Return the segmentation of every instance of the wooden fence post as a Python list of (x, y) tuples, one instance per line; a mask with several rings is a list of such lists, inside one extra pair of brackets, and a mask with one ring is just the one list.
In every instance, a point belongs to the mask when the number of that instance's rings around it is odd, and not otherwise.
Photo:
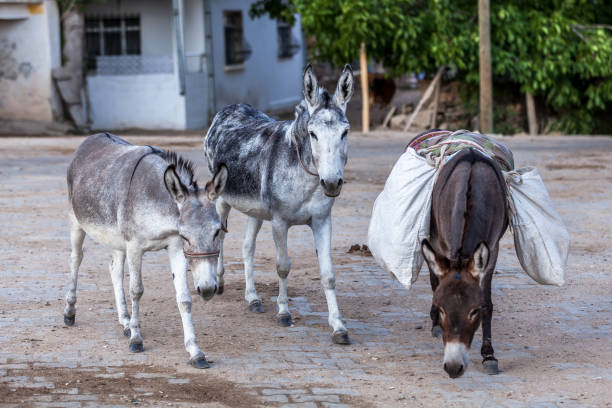
[(369, 110), (369, 95), (368, 74), (367, 59), (365, 42), (364, 44), (362, 41), (360, 49), (360, 71), (362, 94), (362, 131), (365, 133), (369, 132), (369, 123), (370, 119)]
[(479, 0), (479, 62), (480, 84), (480, 133), (491, 133), (493, 130), (493, 107), (492, 84), (491, 61), (490, 32), (490, 4), (489, 0)]
[(533, 96), (531, 93), (527, 92), (526, 95), (526, 107), (528, 119), (529, 135), (536, 135), (538, 132), (537, 116), (536, 115), (535, 104)]

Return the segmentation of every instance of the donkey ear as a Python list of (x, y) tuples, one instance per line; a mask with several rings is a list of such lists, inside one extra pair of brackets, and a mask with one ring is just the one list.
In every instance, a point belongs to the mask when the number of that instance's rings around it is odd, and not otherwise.
[(177, 174), (174, 165), (169, 165), (164, 174), (164, 180), (165, 186), (171, 196), (178, 204), (182, 204), (186, 200), (187, 194), (187, 188), (183, 184)]
[(303, 91), (304, 97), (309, 107), (310, 114), (319, 103), (319, 88), (317, 80), (312, 67), (310, 63), (305, 69), (303, 76)]
[(424, 239), (421, 246), (422, 252), (430, 271), (433, 272), (440, 279), (443, 275), (443, 271), (440, 267), (437, 261), (437, 257), (433, 249), (429, 243), (427, 239)]
[(481, 284), (486, 272), (486, 268), (489, 258), (489, 250), (487, 246), (484, 242), (481, 242), (476, 249), (472, 257), (473, 259), (473, 269), (471, 272), (472, 276), (478, 280)]
[(336, 105), (344, 111), (346, 110), (346, 105), (349, 101), (353, 94), (354, 90), (354, 78), (352, 69), (350, 65), (346, 64), (340, 77), (337, 86), (333, 99)]
[(228, 177), (228, 172), (227, 168), (224, 164), (220, 164), (218, 169), (212, 179), (207, 184), (205, 189), (208, 199), (212, 201), (219, 197), (224, 190), (226, 186)]

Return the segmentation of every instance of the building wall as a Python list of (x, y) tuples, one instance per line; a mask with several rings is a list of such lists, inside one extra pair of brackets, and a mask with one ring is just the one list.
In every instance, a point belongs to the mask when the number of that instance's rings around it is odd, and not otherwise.
[(185, 129), (185, 107), (184, 98), (179, 95), (178, 81), (174, 74), (151, 74), (143, 75), (87, 76), (88, 91), (90, 96), (90, 114), (92, 121), (92, 129), (98, 130), (134, 128), (161, 129)]
[(151, 56), (171, 56), (173, 52), (173, 40), (174, 34), (172, 26), (172, 0), (113, 0), (105, 2), (97, 2), (88, 3), (85, 7), (85, 16), (110, 16), (139, 15), (141, 27), (141, 49), (142, 55)]
[(54, 96), (51, 69), (59, 64), (59, 20), (55, 1), (46, 0), (36, 4), (12, 4), (0, 3), (0, 119), (13, 120), (53, 121), (54, 117), (54, 104), (58, 103)]
[(173, 73), (161, 74), (102, 75), (92, 73), (87, 75), (87, 82), (89, 101), (89, 115), (92, 122), (91, 127), (96, 130), (133, 128), (156, 129), (186, 129), (185, 97), (180, 94), (175, 53), (175, 36), (173, 25), (172, 0), (123, 0), (104, 3), (90, 3), (85, 7), (85, 16), (112, 16), (139, 15), (141, 27), (141, 52), (143, 56), (170, 56), (174, 62)]
[[(246, 0), (211, 0), (211, 9), (212, 33), (214, 44), (215, 107), (217, 111), (227, 104), (238, 103), (248, 103), (263, 111), (294, 106), (301, 99), (301, 75), (305, 64), (304, 54), (300, 49), (291, 59), (279, 59), (277, 55), (278, 49), (277, 22), (266, 17), (251, 20), (248, 14), (251, 2)], [(225, 38), (223, 22), (223, 12), (225, 11), (242, 10), (244, 36), (252, 50), (250, 58), (245, 61), (243, 70), (227, 70), (225, 63)], [(293, 34), (304, 48), (304, 43), (301, 33), (299, 17), (293, 29)]]

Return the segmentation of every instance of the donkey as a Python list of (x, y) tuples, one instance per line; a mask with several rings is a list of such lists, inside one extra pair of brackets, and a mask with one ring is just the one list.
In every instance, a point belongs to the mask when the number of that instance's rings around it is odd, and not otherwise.
[(431, 213), (430, 240), (422, 241), (422, 252), (429, 268), (433, 297), (430, 315), (433, 323), (432, 334), (435, 338), (442, 335), (444, 344), (444, 369), (452, 379), (465, 373), (469, 359), (467, 354), (476, 331), (482, 321), (483, 342), (481, 350), (484, 368), (488, 374), (498, 374), (498, 367), (491, 341), (491, 322), (493, 307), (491, 299), (491, 282), (498, 255), (499, 242), (508, 225), (505, 182), (498, 163), (471, 147), (458, 152), (441, 168), (433, 188)]
[[(126, 336), (130, 337), (128, 350), (141, 353), (144, 349), (140, 331), (139, 302), (144, 290), (141, 277), (141, 261), (144, 252), (167, 248), (176, 295), (184, 331), (184, 344), (190, 356), (190, 364), (197, 368), (209, 368), (208, 363), (196, 340), (191, 314), (191, 299), (187, 278), (188, 259), (190, 260), (196, 290), (203, 299), (208, 300), (217, 292), (216, 262), (220, 246), (219, 238), (222, 225), (213, 201), (222, 193), (227, 181), (227, 168), (221, 164), (213, 177), (202, 190), (195, 181), (192, 164), (173, 153), (149, 146), (135, 146), (109, 132), (89, 136), (78, 148), (67, 172), (71, 247), (71, 284), (67, 293), (64, 321), (67, 326), (74, 326), (78, 271), (82, 258), (82, 245), (86, 234), (112, 249), (113, 254), (109, 269), (113, 285), (119, 321)], [(123, 287), (124, 265), (126, 257), (130, 275), (130, 291), (132, 306), (132, 316), (128, 312)]]
[[(253, 274), (253, 261), (256, 237), (264, 220), (271, 221), (276, 251), (276, 268), (279, 280), (277, 325), (286, 327), (292, 324), (287, 295), (287, 277), (291, 268), (287, 247), (288, 228), (293, 225), (308, 225), (312, 228), (320, 269), (321, 281), (326, 297), (329, 315), (328, 321), (333, 330), (332, 340), (338, 344), (349, 344), (349, 338), (338, 307), (335, 289), (335, 279), (331, 256), (331, 209), (342, 188), (344, 168), (347, 160), (349, 124), (345, 114), (347, 105), (354, 91), (354, 80), (351, 66), (345, 65), (333, 96), (319, 86), (311, 66), (307, 65), (303, 75), (303, 99), (296, 108), (296, 117), (294, 121), (277, 122), (249, 105), (237, 104), (225, 107), (216, 115), (204, 141), (204, 150), (210, 170), (214, 172), (221, 163), (226, 163), (229, 171), (228, 185), (217, 201), (217, 208), (224, 226), (232, 206), (248, 216), (246, 235), (242, 249), (246, 284), (245, 298), (251, 312), (264, 313), (262, 302), (255, 289)], [(217, 268), (217, 276), (222, 291), (224, 270), (222, 248)], [(221, 232), (221, 243), (225, 234)]]

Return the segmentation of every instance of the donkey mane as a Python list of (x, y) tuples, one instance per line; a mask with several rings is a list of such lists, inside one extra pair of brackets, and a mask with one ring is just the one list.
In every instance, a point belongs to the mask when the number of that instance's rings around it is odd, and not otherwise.
[[(306, 100), (302, 99), (299, 104), (295, 108), (295, 120), (290, 123), (290, 127), (286, 133), (286, 141), (290, 144), (295, 141), (301, 140), (307, 136), (307, 124), (310, 117)], [(325, 109), (332, 109), (332, 97), (326, 89), (320, 87), (319, 92), (319, 103), (316, 110)]]
[(169, 165), (174, 165), (177, 173), (182, 182), (188, 187), (193, 187), (196, 191), (199, 188), (197, 182), (194, 177), (195, 172), (193, 163), (189, 160), (182, 157), (174, 151), (166, 150), (162, 150), (162, 154), (161, 152), (160, 155)]

